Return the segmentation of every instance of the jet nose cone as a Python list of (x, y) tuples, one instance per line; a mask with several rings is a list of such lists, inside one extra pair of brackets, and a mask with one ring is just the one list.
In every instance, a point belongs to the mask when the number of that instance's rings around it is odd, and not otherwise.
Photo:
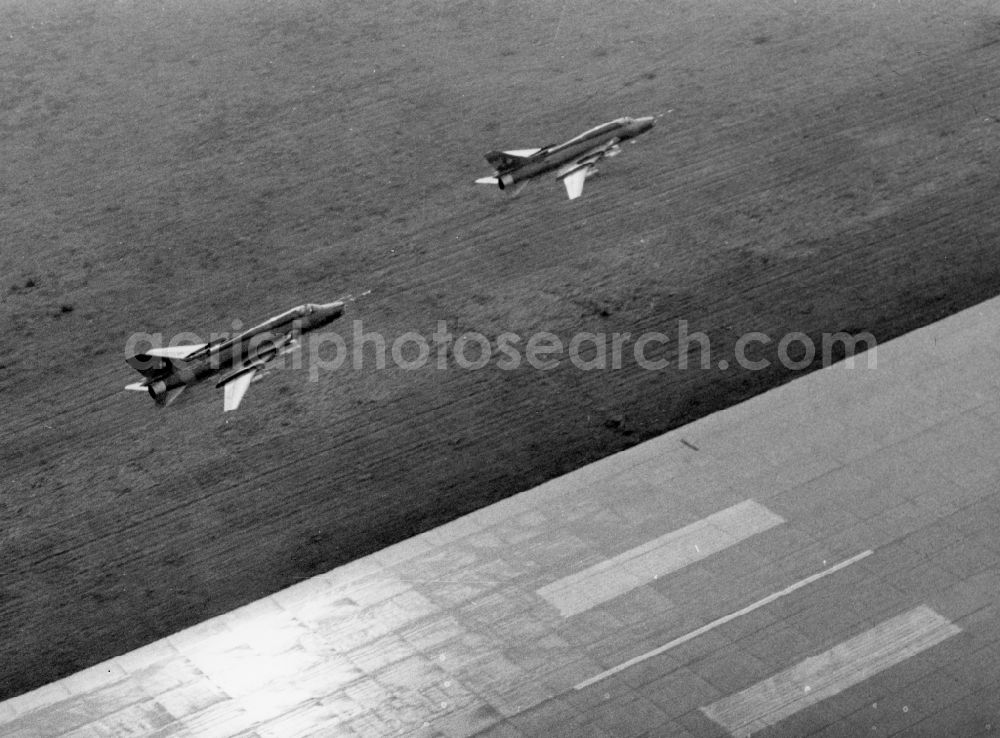
[(344, 313), (345, 305), (344, 301), (335, 301), (335, 302), (317, 305), (315, 311), (320, 317), (321, 323), (327, 323), (332, 321), (339, 317)]
[(641, 132), (646, 131), (650, 129), (654, 126), (656, 121), (655, 117), (651, 116), (647, 116), (643, 117), (638, 117), (635, 121)]

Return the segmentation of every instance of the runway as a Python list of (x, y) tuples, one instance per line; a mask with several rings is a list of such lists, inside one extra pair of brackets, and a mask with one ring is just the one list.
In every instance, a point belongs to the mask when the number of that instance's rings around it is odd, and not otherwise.
[(735, 736), (982, 735), (1000, 727), (1000, 499), (996, 494), (1000, 477), (1000, 379), (995, 371), (1000, 343), (1000, 297), (879, 346), (876, 352), (822, 370), (251, 604), (0, 704), (0, 726), (5, 736), (84, 738), (109, 735), (286, 737), (291, 736)]

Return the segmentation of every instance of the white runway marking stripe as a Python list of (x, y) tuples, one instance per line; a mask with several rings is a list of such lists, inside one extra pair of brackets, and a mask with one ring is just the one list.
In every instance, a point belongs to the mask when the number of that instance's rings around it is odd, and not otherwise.
[(536, 593), (555, 607), (565, 617), (575, 615), (619, 596), (660, 576), (668, 574), (720, 551), (756, 534), (783, 523), (784, 519), (752, 500), (747, 500), (576, 573), (539, 588)]
[(794, 714), (865, 680), (961, 632), (960, 628), (927, 606), (918, 606), (836, 646), (752, 686), (701, 709), (704, 714), (738, 738), (745, 738)]
[(574, 690), (580, 690), (655, 656), (664, 653), (713, 629), (751, 612), (835, 572), (845, 568), (873, 554), (873, 550), (866, 550), (848, 559), (796, 582), (782, 590), (759, 600), (739, 610), (719, 618), (642, 655), (635, 657), (596, 675), (574, 686)]

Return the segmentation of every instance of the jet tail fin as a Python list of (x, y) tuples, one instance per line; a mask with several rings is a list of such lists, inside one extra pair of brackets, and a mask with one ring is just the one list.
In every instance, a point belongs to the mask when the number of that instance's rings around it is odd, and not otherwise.
[(203, 344), (172, 347), (152, 348), (144, 352), (126, 358), (126, 362), (133, 368), (149, 380), (156, 380), (173, 373), (176, 361), (183, 361), (207, 347)]
[(516, 169), (526, 163), (532, 154), (539, 150), (500, 151), (494, 150), (485, 154), (485, 159), (499, 172), (504, 172)]
[(173, 365), (170, 359), (165, 358), (146, 353), (140, 353), (127, 358), (126, 361), (130, 366), (141, 374), (148, 380), (157, 380), (173, 372)]

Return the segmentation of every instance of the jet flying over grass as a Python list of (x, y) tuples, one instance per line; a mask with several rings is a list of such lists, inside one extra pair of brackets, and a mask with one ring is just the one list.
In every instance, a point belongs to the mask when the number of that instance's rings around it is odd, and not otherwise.
[(621, 152), (620, 144), (635, 138), (653, 127), (656, 118), (651, 116), (636, 118), (623, 117), (595, 127), (561, 144), (547, 146), (543, 148), (488, 152), (485, 157), (496, 170), (492, 176), (477, 179), (475, 183), (497, 185), (502, 191), (510, 188), (511, 194), (517, 194), (529, 180), (550, 172), (555, 172), (555, 178), (562, 180), (570, 200), (580, 197), (586, 178), (597, 171), (596, 166), (603, 158), (615, 156)]
[(170, 404), (185, 388), (219, 375), (216, 387), (224, 389), (224, 411), (236, 410), (249, 387), (269, 361), (300, 347), (299, 338), (304, 334), (329, 324), (343, 314), (345, 304), (342, 300), (326, 304), (305, 304), (275, 316), (235, 336), (210, 343), (156, 348), (128, 357), (126, 362), (144, 376), (144, 380), (127, 386), (128, 390), (147, 391), (160, 407)]

